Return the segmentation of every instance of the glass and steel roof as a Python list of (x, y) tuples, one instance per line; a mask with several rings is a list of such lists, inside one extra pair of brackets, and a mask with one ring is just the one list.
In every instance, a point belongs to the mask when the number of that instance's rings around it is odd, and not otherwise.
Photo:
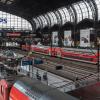
[(81, 1), (76, 3), (71, 4), (73, 5), (62, 7), (54, 11), (46, 13), (47, 14), (42, 15), (37, 17), (38, 20), (35, 19), (37, 18), (33, 18), (33, 22), (34, 20), (36, 24), (36, 29), (39, 28), (50, 27), (54, 27), (52, 26), (57, 25), (62, 26), (68, 22), (72, 23), (76, 23), (76, 24), (84, 20), (85, 19), (90, 19), (95, 21), (97, 14), (98, 16), (98, 20), (100, 20), (100, 0), (92, 0), (94, 1), (90, 0), (92, 1), (86, 0)]
[(0, 11), (0, 28), (2, 28), (11, 29), (9, 28), (16, 30), (32, 30), (32, 26), (31, 25), (28, 21), (23, 18), (10, 14), (2, 11)]
[(98, 16), (98, 20), (100, 20), (100, 0), (95, 0), (95, 2), (97, 6)]
[(79, 22), (83, 20), (84, 19), (88, 18), (89, 19), (93, 19), (92, 12), (92, 11), (89, 5), (85, 0), (84, 2), (82, 1), (80, 2), (79, 2), (75, 4), (73, 4), (73, 8), (74, 7), (77, 14), (77, 22)]

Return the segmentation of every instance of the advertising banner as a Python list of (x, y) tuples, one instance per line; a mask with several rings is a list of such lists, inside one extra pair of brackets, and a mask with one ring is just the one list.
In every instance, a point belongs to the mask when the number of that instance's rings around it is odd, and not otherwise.
[(58, 32), (56, 31), (54, 32), (52, 32), (52, 45), (57, 46), (58, 46)]
[(80, 30), (80, 46), (83, 47), (90, 47), (90, 30), (92, 29), (82, 29), (84, 30)]
[(71, 31), (64, 31), (64, 46), (71, 46), (72, 44)]

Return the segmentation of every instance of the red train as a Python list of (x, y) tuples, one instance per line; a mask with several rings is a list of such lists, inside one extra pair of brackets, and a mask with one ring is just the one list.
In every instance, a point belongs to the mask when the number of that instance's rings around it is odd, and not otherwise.
[(97, 62), (97, 53), (93, 54), (93, 53), (86, 52), (84, 51), (85, 49), (82, 51), (67, 50), (63, 48), (57, 47), (52, 47), (52, 48), (48, 46), (43, 46), (29, 45), (31, 46), (27, 45), (22, 45), (22, 50), (25, 50), (34, 52), (43, 54), (47, 55), (51, 55), (56, 57), (60, 57), (66, 59), (74, 60), (81, 61), (85, 62), (92, 63), (96, 64)]
[[(61, 92), (56, 89), (53, 88), (44, 84), (37, 80), (28, 78), (28, 77), (23, 76), (19, 75), (15, 75), (14, 73), (12, 74), (8, 74), (7, 71), (5, 75), (3, 72), (3, 68), (2, 71), (0, 73), (0, 100), (62, 100), (60, 99), (65, 100), (80, 100), (78, 99), (73, 97), (67, 94)], [(9, 71), (10, 73), (12, 72), (10, 71)]]

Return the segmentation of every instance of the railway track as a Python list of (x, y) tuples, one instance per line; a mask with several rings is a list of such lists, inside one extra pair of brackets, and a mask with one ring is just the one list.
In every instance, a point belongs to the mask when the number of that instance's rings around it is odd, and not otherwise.
[[(79, 71), (80, 71), (81, 69), (82, 73), (86, 73), (90, 74), (91, 72), (94, 73), (96, 72), (94, 70), (90, 71), (88, 71), (84, 68), (80, 69), (75, 67), (77, 66), (78, 68), (78, 65), (74, 66), (70, 67), (72, 66), (64, 65), (63, 63), (63, 67), (65, 68), (62, 69), (66, 70), (66, 68), (69, 69), (76, 71), (74, 70)], [(58, 63), (54, 63), (56, 67), (57, 64)], [(49, 62), (52, 64), (54, 62)]]
[[(44, 64), (40, 65), (34, 65), (37, 67), (41, 69), (43, 69), (58, 75), (69, 79), (75, 81), (75, 80), (78, 76), (78, 79), (83, 79), (81, 78), (87, 77), (89, 76), (97, 73), (97, 69), (96, 65), (87, 63), (79, 62), (68, 60), (66, 60), (59, 58), (52, 57), (40, 55), (41, 54), (33, 54), (34, 57), (41, 58), (44, 60)], [(23, 51), (23, 52), (20, 50), (13, 50), (17, 53), (21, 53), (19, 54), (27, 55), (28, 53), (29, 52)], [(56, 70), (56, 68), (54, 68), (58, 65), (63, 65), (63, 69), (61, 70)]]
[(86, 71), (87, 70), (76, 69), (74, 66), (74, 68), (67, 65), (68, 66), (63, 66), (63, 69), (61, 70), (56, 70), (56, 66), (60, 64), (58, 64), (50, 61), (48, 62), (47, 62), (41, 65), (35, 65), (36, 67), (49, 71), (64, 77), (70, 79), (74, 81), (76, 78), (77, 76), (80, 80), (81, 79), (88, 76), (95, 74), (94, 72)]
[[(67, 65), (71, 67), (71, 66), (77, 68), (78, 69), (89, 70), (91, 72), (92, 71), (97, 72), (97, 65), (93, 64), (89, 63), (91, 64), (87, 63), (81, 62), (76, 61), (78, 62), (75, 61), (62, 59), (61, 58), (57, 58), (48, 56), (46, 56), (39, 54), (36, 53), (36, 55), (34, 52), (33, 56), (39, 58), (43, 59), (47, 61), (57, 62), (59, 64), (65, 65), (66, 66)], [(14, 49), (15, 52), (26, 56), (27, 54), (28, 56), (28, 52), (20, 50)]]

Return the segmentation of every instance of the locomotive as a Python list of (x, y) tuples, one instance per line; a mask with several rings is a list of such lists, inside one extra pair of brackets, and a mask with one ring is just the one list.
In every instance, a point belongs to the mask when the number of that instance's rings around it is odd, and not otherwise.
[(0, 100), (80, 100), (76, 98), (71, 96), (71, 95), (63, 93), (56, 89), (46, 85), (35, 79), (31, 79), (26, 76), (18, 75), (17, 75), (14, 73), (12, 72), (11, 74), (11, 71), (3, 70), (3, 68), (1, 72), (1, 68), (0, 69), (1, 73), (0, 71)]
[(98, 56), (95, 52), (95, 54), (87, 52), (84, 52), (84, 50), (79, 52), (79, 51), (66, 50), (66, 49), (58, 47), (52, 47), (52, 48), (48, 46), (44, 46), (30, 45), (22, 45), (22, 50), (31, 51), (33, 52), (42, 54), (51, 56), (58, 57), (71, 60), (80, 61), (90, 63), (96, 64), (97, 62), (97, 56)]

